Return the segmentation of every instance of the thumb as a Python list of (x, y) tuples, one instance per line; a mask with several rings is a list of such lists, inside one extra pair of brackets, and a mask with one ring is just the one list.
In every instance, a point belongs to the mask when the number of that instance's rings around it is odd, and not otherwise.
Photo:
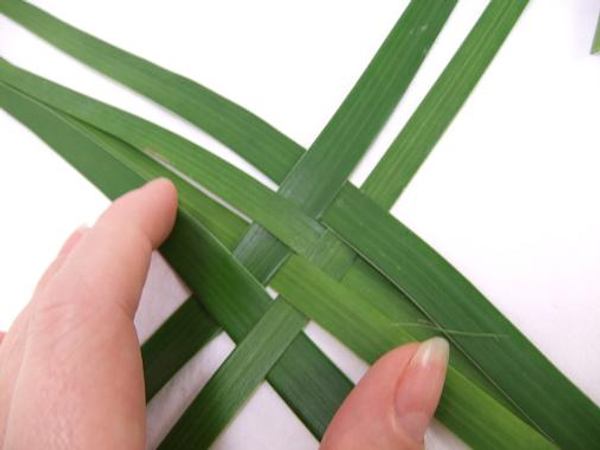
[(423, 448), (424, 434), (432, 418), (440, 398), (445, 376), (450, 346), (444, 338), (433, 338), (420, 344), (414, 343), (399, 347), (387, 353), (376, 362), (346, 399), (334, 417), (322, 441), (321, 450), (393, 450), (415, 450)]

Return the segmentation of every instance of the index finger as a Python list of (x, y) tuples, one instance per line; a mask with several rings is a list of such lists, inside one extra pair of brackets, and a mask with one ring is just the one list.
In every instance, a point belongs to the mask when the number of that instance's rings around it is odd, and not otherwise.
[(172, 229), (175, 220), (177, 207), (177, 193), (173, 184), (167, 179), (158, 179), (124, 195), (111, 205), (72, 250), (50, 283), (62, 294), (55, 301), (86, 301), (91, 308), (97, 302), (121, 307), (133, 318), (138, 305), (141, 292), (148, 270), (152, 250), (157, 248), (166, 238)]

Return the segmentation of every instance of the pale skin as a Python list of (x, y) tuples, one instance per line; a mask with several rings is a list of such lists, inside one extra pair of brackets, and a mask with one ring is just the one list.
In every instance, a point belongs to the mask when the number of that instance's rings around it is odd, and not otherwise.
[[(30, 302), (0, 342), (0, 448), (9, 450), (116, 449), (145, 449), (145, 409), (144, 384), (139, 344), (133, 321), (149, 266), (151, 254), (168, 236), (174, 224), (177, 205), (177, 192), (168, 180), (157, 180), (120, 198), (101, 216), (93, 227), (79, 229), (69, 238), (40, 281)], [(411, 343), (388, 352), (374, 364), (341, 406), (324, 436), (321, 450), (399, 450), (423, 449), (423, 436), (438, 403), (445, 376), (449, 345), (442, 339), (437, 338), (421, 343)]]

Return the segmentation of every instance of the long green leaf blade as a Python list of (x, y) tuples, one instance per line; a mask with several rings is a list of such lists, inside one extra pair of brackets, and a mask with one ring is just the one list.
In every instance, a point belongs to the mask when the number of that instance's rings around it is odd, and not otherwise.
[[(270, 284), (295, 306), (330, 331), (369, 363), (373, 363), (380, 355), (400, 344), (415, 340), (412, 335), (399, 327), (388, 317), (373, 308), (369, 302), (335, 281), (306, 260), (298, 256), (292, 256), (273, 278)], [(447, 375), (446, 384), (438, 411), (438, 418), (473, 448), (480, 449), (512, 450), (523, 449), (546, 449), (555, 447), (537, 432), (508, 411), (455, 370), (451, 363)]]
[[(363, 74), (319, 136), (280, 186), (279, 194), (296, 202), (309, 216), (316, 217), (326, 208), (368, 148), (406, 90), (455, 5), (456, 0), (423, 0), (411, 2), (397, 22)], [(236, 250), (236, 255), (245, 265), (252, 264), (257, 266), (253, 273), (260, 279), (267, 279), (288, 254), (288, 250), (278, 242), (266, 230), (254, 225)]]
[(430, 91), (362, 186), (362, 190), (384, 209), (389, 209), (412, 178), (461, 108), (509, 34), (528, 2), (527, 0), (492, 0), (467, 38)]
[[(0, 82), (0, 105), (37, 134), (108, 196), (114, 198), (140, 185), (150, 177), (156, 176), (151, 166), (157, 164), (145, 155), (119, 141), (44, 105)], [(185, 214), (178, 223), (170, 240), (182, 245), (170, 247), (170, 261), (194, 292), (202, 292), (202, 302), (233, 339), (238, 341), (246, 335), (266, 310), (270, 300), (260, 287), (240, 270), (237, 263), (227, 257), (227, 249), (191, 221)], [(353, 386), (337, 367), (304, 335), (300, 335), (290, 346), (268, 376), (268, 380), (315, 436), (320, 438), (340, 404)], [(192, 218), (204, 223), (204, 219), (195, 208), (197, 201), (188, 202), (183, 200), (191, 187), (171, 175), (180, 192), (180, 204)], [(215, 229), (226, 237), (222, 227), (232, 223), (236, 227), (230, 216), (222, 215)], [(128, 164), (142, 171), (137, 174)], [(199, 195), (200, 201), (206, 197)]]
[(304, 151), (299, 145), (247, 110), (197, 83), (111, 45), (69, 25), (29, 3), (19, 0), (2, 0), (0, 4), (0, 12), (65, 52), (112, 78), (137, 91), (178, 114), (219, 140), (239, 154), (276, 182), (281, 182)]
[(0, 80), (51, 106), (114, 136), (191, 178), (221, 198), (229, 204), (271, 230), (287, 245), (300, 253), (306, 252), (323, 231), (322, 227), (292, 203), (269, 189), (247, 174), (202, 148), (179, 136), (148, 121), (58, 85), (19, 68), (0, 58)]
[(592, 45), (591, 52), (593, 54), (600, 52), (600, 15), (598, 21), (598, 22)]
[[(297, 367), (296, 368), (299, 372), (308, 377), (307, 370), (312, 370), (311, 378), (317, 378), (321, 377), (324, 381), (330, 382), (336, 379), (336, 385), (340, 387), (334, 390), (328, 388), (327, 392), (340, 393), (347, 393), (351, 385), (347, 381), (332, 364), (321, 356), (322, 363), (307, 364), (306, 369)], [(213, 214), (203, 215), (204, 209), (211, 212), (211, 208), (198, 208), (197, 201), (187, 201), (188, 197), (193, 198), (190, 192), (195, 190), (186, 184), (178, 183), (182, 204), (200, 217), (203, 222), (210, 222), (214, 220)], [(324, 430), (335, 409), (343, 397), (339, 397), (336, 401), (331, 394), (326, 397), (332, 400), (327, 403), (327, 414), (321, 413), (321, 419), (313, 423), (307, 424), (312, 431), (320, 435)], [(96, 139), (106, 142), (108, 144), (107, 148), (110, 149), (125, 145), (118, 140), (106, 136), (90, 127), (80, 122), (80, 126), (85, 128), (88, 133), (93, 134)], [(140, 165), (148, 164), (150, 161), (145, 155), (137, 155), (134, 149), (123, 149), (124, 151), (119, 154), (120, 159), (129, 154), (129, 163), (137, 166), (139, 171)], [(294, 349), (294, 351), (302, 351), (306, 356), (317, 357), (321, 353), (308, 342), (299, 341), (297, 345), (298, 349)], [(302, 418), (311, 419), (317, 419), (319, 414), (306, 412), (307, 408), (298, 408), (297, 412)], [(281, 389), (283, 397), (297, 404), (296, 401), (302, 401), (301, 396), (296, 395), (294, 400), (286, 393), (289, 389)], [(145, 168), (146, 179), (165, 174)], [(291, 358), (286, 358), (287, 366), (298, 366), (295, 359)], [(335, 254), (330, 251), (320, 255), (319, 258), (325, 258), (323, 261)], [(316, 402), (310, 403), (303, 401), (305, 405), (314, 405), (321, 406), (323, 402)], [(415, 317), (414, 315), (404, 318), (407, 320), (419, 320), (421, 316)], [(342, 258), (338, 263), (330, 266), (330, 270), (336, 270), (335, 265), (339, 263), (346, 264), (342, 261), (346, 258)], [(313, 248), (318, 248), (323, 246), (324, 242), (322, 239), (316, 247), (313, 244)], [(322, 397), (322, 388), (314, 390), (315, 394), (319, 390)], [(288, 376), (293, 372), (289, 370), (284, 370)], [(468, 371), (470, 370), (466, 364), (462, 366)], [(313, 255), (312, 259), (316, 262), (320, 262)], [(219, 231), (222, 231), (223, 226), (219, 224)], [(276, 377), (279, 372), (276, 370), (273, 376)], [(471, 376), (477, 377), (477, 375), (471, 371)], [(232, 218), (228, 217), (226, 220), (231, 222)], [(351, 262), (352, 255), (347, 262)], [(138, 159), (133, 159), (136, 155)], [(192, 349), (186, 351), (190, 353)], [(319, 383), (320, 386), (325, 383)], [(289, 384), (283, 383), (284, 386)], [(295, 392), (298, 390), (291, 389)]]
[(447, 334), (514, 402), (540, 429), (564, 448), (581, 449), (590, 448), (600, 441), (600, 409), (580, 391), (557, 369), (467, 280), (437, 253), (391, 215), (383, 212), (377, 205), (357, 189), (347, 185), (323, 218), (324, 222), (389, 279), (425, 312), (430, 319), (442, 329), (457, 330), (464, 333)]
[(176, 372), (213, 338), (218, 334), (220, 328), (212, 319), (200, 304), (191, 296), (181, 305), (141, 347), (145, 384), (146, 402), (150, 401), (159, 390), (174, 376)]
[[(181, 213), (172, 236), (162, 249), (164, 253), (195, 292), (202, 292), (204, 302), (214, 317), (233, 317), (226, 320), (227, 331), (233, 336), (245, 334), (260, 318), (270, 301), (259, 285), (235, 261), (223, 246), (186, 214)], [(20, 120), (28, 125), (73, 164), (97, 182), (99, 187), (115, 196), (121, 194), (111, 182), (110, 177), (98, 176), (106, 167), (108, 175), (116, 170), (120, 176), (116, 185), (126, 190), (144, 181), (95, 142), (75, 121), (51, 110), (0, 83), (0, 104)], [(306, 393), (316, 392), (324, 394), (323, 398), (328, 399), (328, 387), (320, 376), (298, 379), (311, 387)], [(279, 385), (279, 390), (290, 394), (291, 399), (302, 388), (289, 380), (286, 384)], [(319, 405), (314, 416), (325, 423), (317, 425), (324, 429), (328, 422), (327, 417), (323, 418), (323, 406)], [(289, 348), (273, 369), (283, 366), (285, 355), (302, 339), (301, 335)], [(310, 406), (295, 404), (300, 409), (310, 412)], [(285, 380), (286, 370), (280, 370), (281, 380)], [(289, 366), (297, 377), (307, 372), (295, 371)], [(299, 369), (303, 368), (305, 362), (301, 359)], [(275, 384), (270, 374), (269, 381)], [(339, 383), (332, 386), (339, 389)]]
[[(403, 94), (456, 3), (454, 0), (432, 1), (411, 2), (351, 92), (315, 142), (282, 183), (279, 190), (280, 194), (291, 199), (299, 205), (310, 215), (318, 215), (329, 202), (366, 150)], [(289, 254), (289, 250), (265, 229), (255, 224), (236, 248), (235, 255), (261, 282), (266, 282)], [(344, 394), (350, 385), (315, 348), (311, 353), (312, 358), (307, 367), (314, 368), (313, 377), (334, 387), (327, 396), (333, 401), (325, 404), (317, 397), (311, 397), (314, 412), (311, 416), (299, 414), (310, 428), (321, 435), (344, 396), (334, 397), (330, 394)], [(326, 255), (320, 255), (323, 262), (327, 261)], [(329, 270), (338, 271), (333, 266)]]
[(264, 379), (270, 370), (292, 341), (301, 331), (306, 322), (305, 317), (284, 301), (275, 301), (252, 330), (235, 349), (212, 377), (175, 425), (161, 444), (158, 449), (206, 449), (223, 430), (240, 408)]

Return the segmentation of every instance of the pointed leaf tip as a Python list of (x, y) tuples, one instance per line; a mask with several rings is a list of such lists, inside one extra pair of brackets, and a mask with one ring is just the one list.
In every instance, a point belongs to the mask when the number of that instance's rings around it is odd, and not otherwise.
[(599, 13), (598, 25), (597, 23), (596, 31), (594, 37), (593, 44), (592, 42), (591, 54), (596, 54), (600, 53), (600, 15)]

